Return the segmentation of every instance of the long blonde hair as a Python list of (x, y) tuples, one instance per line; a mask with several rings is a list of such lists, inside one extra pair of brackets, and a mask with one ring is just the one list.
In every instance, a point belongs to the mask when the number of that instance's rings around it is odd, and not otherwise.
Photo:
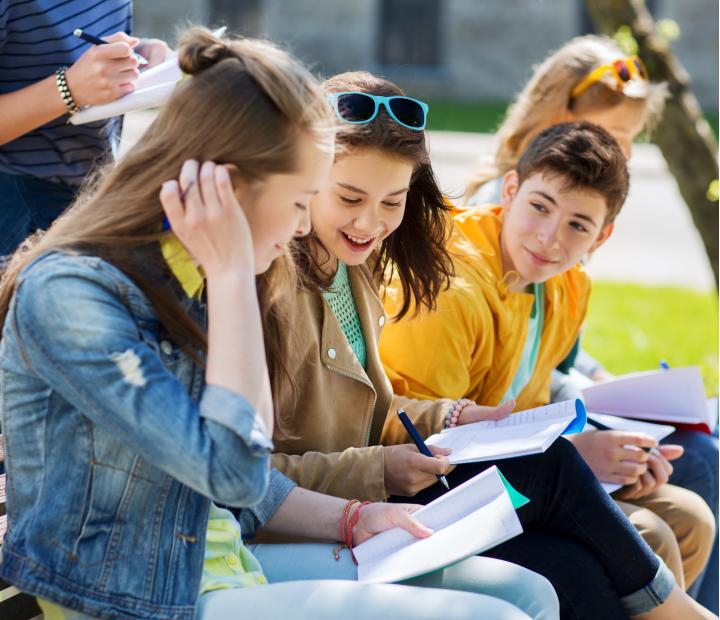
[(576, 98), (570, 96), (572, 89), (589, 73), (597, 67), (615, 60), (626, 55), (611, 38), (593, 35), (587, 35), (574, 38), (549, 56), (535, 69), (532, 77), (508, 109), (505, 119), (496, 135), (497, 147), (494, 158), (482, 165), (470, 179), (465, 196), (467, 202), (484, 183), (505, 173), (514, 168), (525, 149), (536, 135), (553, 124), (572, 120), (571, 116), (580, 117), (590, 111), (605, 110), (625, 102), (644, 107), (646, 111), (646, 124), (650, 124), (661, 112), (665, 96), (665, 85), (650, 85), (645, 89), (629, 94), (614, 90), (601, 81), (596, 82)]
[[(232, 174), (248, 180), (260, 180), (271, 174), (292, 172), (298, 166), (298, 144), (301, 133), (324, 134), (334, 125), (332, 111), (317, 80), (297, 61), (270, 43), (246, 39), (219, 39), (203, 28), (190, 28), (180, 39), (179, 66), (187, 76), (130, 152), (115, 164), (109, 164), (91, 180), (73, 205), (45, 234), (38, 234), (26, 241), (12, 258), (0, 284), (0, 325), (4, 324), (20, 271), (37, 257), (51, 250), (99, 255), (128, 275), (147, 295), (169, 337), (199, 360), (206, 349), (206, 336), (181, 307), (167, 267), (159, 253), (163, 212), (158, 196), (162, 182), (177, 178), (185, 159), (233, 164), (237, 168)], [(288, 278), (292, 276), (286, 265), (278, 270)], [(266, 320), (283, 320), (281, 314), (271, 314)]]

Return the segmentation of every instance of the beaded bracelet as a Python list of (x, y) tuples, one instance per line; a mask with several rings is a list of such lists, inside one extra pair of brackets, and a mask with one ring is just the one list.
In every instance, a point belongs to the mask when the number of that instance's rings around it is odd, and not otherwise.
[(464, 398), (455, 402), (446, 414), (444, 424), (444, 428), (452, 428), (456, 427), (460, 416), (465, 407), (472, 405), (475, 405), (474, 401)]
[(55, 71), (55, 79), (58, 90), (68, 110), (71, 115), (80, 111), (80, 107), (75, 103), (67, 83), (66, 74), (67, 67), (61, 67)]

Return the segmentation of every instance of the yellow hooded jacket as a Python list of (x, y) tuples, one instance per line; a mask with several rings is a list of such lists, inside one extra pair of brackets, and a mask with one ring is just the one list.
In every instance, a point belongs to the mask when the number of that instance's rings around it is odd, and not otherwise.
[[(488, 205), (454, 212), (454, 229), (447, 245), (454, 259), (456, 273), (449, 288), (439, 295), (435, 312), (424, 308), (414, 317), (412, 310), (401, 322), (389, 322), (383, 331), (379, 346), (382, 361), (395, 393), (414, 398), (469, 398), (483, 405), (498, 405), (506, 393), (517, 371), (526, 339), (533, 298), (532, 294), (508, 291), (508, 283), (512, 284), (513, 273), (503, 274), (500, 240), (503, 217), (503, 207)], [(590, 290), (590, 281), (581, 265), (577, 265), (545, 282), (545, 312), (539, 352), (532, 377), (517, 397), (516, 411), (549, 403), (551, 371), (569, 354), (585, 317)], [(384, 306), (389, 316), (395, 314), (401, 301), (401, 289), (394, 279), (385, 290)]]

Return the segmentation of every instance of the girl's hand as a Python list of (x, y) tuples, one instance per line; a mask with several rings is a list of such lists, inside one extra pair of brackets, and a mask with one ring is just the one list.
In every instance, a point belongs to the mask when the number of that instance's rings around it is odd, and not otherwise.
[(428, 446), (434, 457), (428, 457), (419, 452), (416, 446), (412, 444), (403, 444), (401, 445), (383, 447), (384, 463), (384, 474), (386, 489), (390, 494), (411, 497), (423, 489), (437, 482), (437, 475), (449, 473), (452, 469), (446, 456), (450, 454), (450, 449)]
[(188, 160), (183, 164), (179, 181), (169, 181), (163, 184), (160, 194), (160, 200), (174, 233), (193, 257), (202, 267), (207, 277), (234, 272), (248, 272), (254, 275), (254, 256), (251, 232), (246, 218), (234, 192), (228, 170), (212, 162), (204, 162), (201, 167), (195, 160)]
[(505, 418), (511, 413), (515, 406), (515, 400), (512, 399), (496, 407), (482, 406), (474, 404), (464, 407), (455, 422), (458, 426), (486, 420), (499, 420)]
[(650, 451), (647, 463), (647, 471), (638, 478), (637, 482), (618, 491), (615, 495), (616, 498), (628, 500), (642, 498), (654, 492), (659, 487), (668, 482), (669, 478), (673, 471), (673, 467), (669, 461), (677, 459), (683, 454), (684, 450), (682, 446), (669, 444), (657, 448)]
[(404, 529), (417, 538), (427, 538), (434, 532), (422, 524), (413, 517), (412, 513), (418, 510), (422, 506), (411, 504), (389, 504), (380, 502), (368, 504), (362, 507), (358, 522), (353, 529), (353, 546), (357, 545), (383, 531), (396, 527)]

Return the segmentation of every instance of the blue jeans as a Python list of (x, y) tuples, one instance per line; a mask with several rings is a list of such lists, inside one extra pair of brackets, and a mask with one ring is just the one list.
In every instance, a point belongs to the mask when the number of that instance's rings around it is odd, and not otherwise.
[[(475, 593), (502, 600), (512, 604), (534, 620), (552, 620), (559, 618), (559, 602), (551, 584), (543, 577), (520, 566), (492, 558), (482, 557), (471, 557), (452, 566), (402, 582), (405, 585)], [(269, 582), (277, 583), (301, 580), (357, 580), (357, 568), (351, 560), (349, 552), (343, 549), (337, 562), (331, 552), (335, 545), (319, 544), (250, 544), (249, 548), (259, 561)]]
[[(674, 586), (673, 575), (647, 545), (611, 498), (603, 490), (596, 478), (572, 444), (561, 437), (543, 454), (492, 462), (476, 463), (458, 466), (447, 477), (451, 489), (495, 463), (512, 485), (532, 501), (517, 512), (525, 533), (490, 550), (482, 555), (519, 564), (548, 578), (555, 588), (560, 601), (561, 617), (581, 620), (622, 618), (647, 612), (665, 600)], [(410, 500), (425, 504), (442, 494), (445, 488), (436, 483)], [(408, 501), (407, 498), (392, 497), (389, 501)]]
[(718, 535), (717, 531), (718, 519), (718, 443), (717, 437), (691, 430), (678, 430), (665, 439), (663, 443), (679, 444), (685, 448), (685, 452), (681, 458), (672, 462), (673, 472), (670, 478), (671, 483), (693, 491), (699, 495), (707, 502), (715, 517), (716, 529), (714, 545), (705, 573), (699, 577), (689, 590), (689, 594), (713, 613), (718, 614), (718, 583), (719, 579), (718, 568)]
[(52, 223), (75, 199), (76, 189), (64, 184), (51, 182), (31, 177), (0, 173), (0, 257), (11, 255), (27, 236), (39, 230), (46, 230)]

